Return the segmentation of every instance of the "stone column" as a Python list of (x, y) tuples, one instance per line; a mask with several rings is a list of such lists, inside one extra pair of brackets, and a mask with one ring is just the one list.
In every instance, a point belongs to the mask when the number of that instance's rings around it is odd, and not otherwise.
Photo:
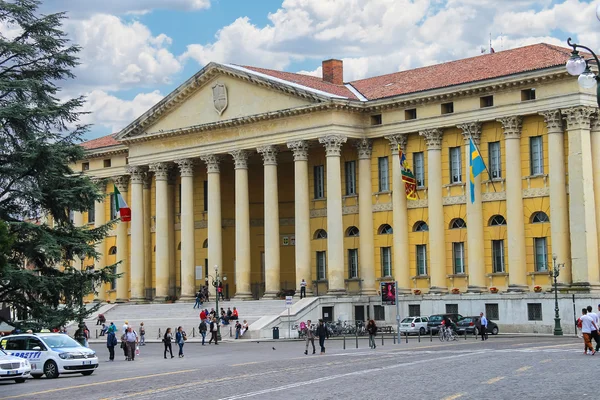
[(469, 166), (471, 157), (470, 142), (470, 138), (479, 148), (481, 135), (481, 123), (477, 122), (458, 125), (458, 128), (462, 130), (465, 143), (465, 173), (462, 175), (466, 177), (466, 195), (467, 227), (467, 270), (469, 277), (468, 292), (480, 293), (486, 290), (485, 274), (484, 227), (482, 208), (481, 174), (474, 178), (474, 188), (475, 202), (471, 204), (470, 173)]
[(549, 181), (553, 183), (549, 186), (550, 198), (550, 223), (552, 248), (553, 254), (557, 256), (557, 263), (565, 263), (565, 268), (561, 270), (558, 279), (561, 285), (571, 285), (571, 264), (569, 223), (565, 165), (564, 131), (562, 116), (560, 110), (551, 110), (540, 113), (544, 117), (547, 127), (548, 135)]
[(143, 205), (143, 181), (145, 172), (145, 168), (138, 166), (128, 166), (127, 171), (130, 176), (131, 186), (131, 261), (131, 278), (130, 289), (131, 287), (130, 299), (137, 302), (145, 300), (144, 285), (145, 287), (144, 274), (144, 228)]
[(358, 155), (358, 174), (359, 180), (358, 184), (359, 218), (359, 253), (360, 277), (362, 280), (362, 294), (369, 296), (377, 294), (377, 288), (375, 278), (374, 257), (374, 233), (372, 203), (371, 161), (372, 149), (372, 141), (368, 139), (361, 139), (355, 143)]
[[(590, 136), (592, 156), (593, 171), (594, 191), (596, 222), (598, 241), (600, 242), (600, 123), (599, 117), (596, 113), (591, 121), (591, 129)], [(600, 254), (599, 256), (599, 265), (600, 263)], [(600, 250), (600, 243), (598, 247)]]
[(309, 191), (308, 168), (308, 151), (309, 147), (308, 142), (304, 141), (287, 142), (287, 147), (293, 151), (294, 159), (295, 183), (295, 252), (296, 274), (296, 295), (299, 296), (301, 289), (300, 281), (304, 278), (307, 283), (306, 290), (306, 296), (312, 296), (311, 252), (310, 243), (311, 239), (310, 230), (310, 208)]
[(265, 289), (264, 298), (268, 299), (275, 298), (277, 293), (280, 289), (280, 250), (278, 190), (277, 171), (277, 147), (270, 145), (256, 149), (262, 155), (264, 164), (264, 226), (265, 248)]
[(155, 227), (155, 280), (156, 292), (155, 301), (162, 302), (166, 300), (169, 294), (169, 258), (168, 235), (167, 231), (168, 225), (168, 204), (167, 199), (168, 193), (167, 182), (170, 166), (166, 163), (156, 163), (150, 165), (150, 170), (154, 172), (156, 189), (155, 202), (155, 216), (156, 220)]
[[(95, 215), (94, 227), (97, 228), (103, 225), (107, 222), (106, 219), (104, 196), (101, 201), (96, 201), (94, 205)], [(98, 258), (95, 260), (94, 267), (96, 271), (101, 270), (106, 267), (105, 259), (106, 249), (105, 239), (104, 239), (96, 244), (95, 249), (98, 254)], [(98, 291), (97, 298), (100, 301), (106, 301), (106, 289), (104, 283), (100, 283), (96, 289)], [(104, 181), (100, 180), (98, 183), (102, 194), (105, 194), (106, 185)]]
[[(205, 162), (207, 167), (208, 183), (208, 255), (209, 271), (213, 271), (216, 265), (221, 276), (223, 265), (222, 246), (222, 227), (221, 204), (220, 169), (219, 164), (221, 160), (221, 155), (212, 154), (203, 156), (200, 159)], [(208, 285), (211, 292), (211, 296), (216, 296), (216, 291), (212, 285)]]
[(153, 299), (153, 294), (152, 290), (153, 286), (152, 275), (152, 255), (153, 251), (152, 248), (151, 225), (151, 194), (152, 174), (148, 172), (144, 175), (143, 192), (143, 202), (144, 224), (144, 261), (145, 293), (145, 297), (148, 301)]
[(180, 267), (176, 265), (175, 246), (175, 234), (174, 230), (175, 220), (175, 198), (176, 176), (176, 169), (170, 168), (167, 180), (167, 232), (169, 276), (169, 294), (173, 299), (176, 295), (176, 274)]
[(419, 132), (419, 134), (425, 138), (427, 146), (428, 168), (428, 209), (429, 219), (428, 223), (429, 229), (429, 263), (430, 289), (430, 293), (442, 293), (447, 292), (446, 274), (445, 225), (443, 206), (442, 179), (441, 150), (441, 146), (443, 130), (435, 128)]
[(579, 286), (590, 289), (598, 284), (599, 274), (598, 237), (596, 215), (596, 203), (594, 189), (594, 163), (592, 159), (592, 153), (590, 133), (590, 118), (595, 112), (595, 108), (582, 106), (561, 110), (567, 122), (568, 140), (568, 148), (569, 210), (570, 224), (573, 286)]
[(508, 255), (509, 291), (523, 291), (527, 289), (526, 270), (526, 249), (524, 223), (524, 212), (522, 194), (521, 140), (522, 116), (512, 116), (499, 119), (503, 126), (505, 137), (506, 183), (506, 211), (508, 246)]
[[(122, 275), (118, 278), (116, 288), (116, 302), (127, 302), (129, 299), (129, 291), (130, 273), (129, 262), (128, 239), (128, 231), (126, 222), (119, 221), (117, 225), (117, 261), (120, 261), (117, 267), (117, 273)], [(116, 177), (112, 179), (123, 197), (126, 198), (126, 194), (128, 191), (129, 177), (124, 175)]]
[(341, 150), (343, 145), (347, 140), (346, 136), (336, 135), (330, 135), (319, 138), (319, 142), (324, 145), (326, 150), (327, 186), (327, 259), (328, 294), (345, 294), (344, 234), (342, 212), (341, 160)]
[(249, 193), (248, 176), (248, 167), (247, 160), (250, 152), (246, 150), (236, 150), (230, 153), (234, 160), (235, 170), (235, 238), (236, 252), (235, 257), (236, 299), (252, 299), (251, 286), (251, 261), (250, 228)]
[(190, 159), (184, 159), (176, 161), (180, 171), (181, 181), (181, 211), (180, 215), (181, 237), (181, 301), (194, 301), (196, 289), (195, 272), (195, 228), (194, 223), (194, 184), (193, 180), (194, 160)]
[(390, 145), (392, 154), (392, 178), (393, 190), (392, 194), (393, 218), (394, 273), (398, 286), (399, 293), (407, 294), (410, 293), (410, 266), (408, 232), (408, 223), (407, 200), (405, 188), (402, 177), (398, 146), (405, 150), (408, 136), (405, 134), (396, 134), (385, 138), (390, 141)]

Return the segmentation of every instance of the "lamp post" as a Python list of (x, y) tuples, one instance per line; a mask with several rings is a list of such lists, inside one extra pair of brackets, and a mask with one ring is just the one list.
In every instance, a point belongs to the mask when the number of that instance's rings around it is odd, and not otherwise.
[(550, 272), (550, 276), (554, 279), (555, 304), (555, 326), (553, 332), (555, 336), (562, 336), (563, 332), (561, 326), (560, 318), (559, 314), (558, 297), (558, 293), (557, 280), (559, 273), (560, 268), (564, 266), (564, 264), (556, 264), (557, 257), (555, 254), (553, 257), (553, 267)]
[[(585, 89), (592, 89), (595, 85), (596, 87), (597, 102), (600, 108), (600, 77), (591, 70), (590, 65), (595, 64), (597, 68), (600, 67), (600, 61), (594, 51), (588, 47), (572, 42), (572, 38), (568, 38), (567, 43), (573, 49), (570, 58), (566, 64), (566, 68), (569, 74), (574, 76), (578, 76), (578, 81), (580, 86)], [(578, 48), (586, 50), (593, 57), (586, 59), (579, 54)], [(600, 21), (600, 3), (596, 10), (597, 17)]]
[(78, 256), (81, 261), (81, 268), (79, 272), (80, 276), (79, 287), (79, 306), (78, 325), (78, 329), (75, 333), (75, 338), (82, 346), (86, 346), (86, 340), (84, 332), (85, 324), (83, 319), (84, 301), (84, 276), (94, 271), (93, 265), (86, 270), (84, 270), (84, 262), (86, 255), (83, 253)]
[(215, 312), (217, 319), (217, 341), (221, 341), (220, 327), (220, 323), (219, 306), (218, 308), (219, 301), (219, 297), (218, 288), (221, 282), (227, 280), (226, 276), (221, 277), (218, 271), (218, 267), (216, 264), (214, 267), (215, 272), (215, 276), (208, 275), (205, 279), (208, 285), (209, 281), (209, 278), (213, 281), (209, 283), (215, 288), (216, 301), (215, 308), (216, 308)]

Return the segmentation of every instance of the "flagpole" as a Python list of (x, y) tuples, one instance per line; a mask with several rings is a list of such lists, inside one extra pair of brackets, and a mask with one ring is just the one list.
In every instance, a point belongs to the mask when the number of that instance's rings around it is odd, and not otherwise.
[[(488, 168), (485, 162), (484, 163), (482, 158), (482, 160), (483, 164), (486, 172), (488, 173), (488, 177), (490, 182), (491, 183), (495, 193), (497, 191), (495, 187), (494, 182), (492, 178)], [(475, 147), (480, 157), (481, 157), (481, 152), (478, 146), (474, 140), (473, 142), (472, 136), (470, 133), (470, 139), (473, 144)], [(472, 163), (471, 157), (473, 156), (470, 156), (470, 159)]]

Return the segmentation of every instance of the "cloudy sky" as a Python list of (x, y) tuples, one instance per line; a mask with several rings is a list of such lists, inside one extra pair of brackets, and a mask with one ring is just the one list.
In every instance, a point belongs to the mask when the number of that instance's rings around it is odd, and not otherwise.
[(495, 51), (541, 42), (563, 45), (569, 36), (595, 49), (600, 48), (600, 23), (595, 16), (596, 1), (582, 0), (256, 0), (45, 0), (42, 12), (66, 11), (69, 17), (64, 27), (74, 42), (82, 46), (81, 65), (76, 71), (77, 78), (65, 87), (64, 95), (85, 94), (88, 99), (86, 110), (93, 112), (83, 121), (94, 124), (89, 138), (116, 132), (140, 115), (187, 78), (211, 61), (250, 65), (319, 75), (322, 59), (339, 58), (344, 60), (344, 77), (346, 81), (477, 55), (489, 47), (490, 34)]

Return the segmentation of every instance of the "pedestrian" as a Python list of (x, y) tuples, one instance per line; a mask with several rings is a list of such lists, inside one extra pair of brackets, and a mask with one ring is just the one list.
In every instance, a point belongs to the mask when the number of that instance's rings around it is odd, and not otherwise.
[(109, 330), (107, 334), (107, 346), (109, 353), (109, 360), (110, 362), (114, 361), (114, 355), (115, 357), (114, 349), (118, 342), (117, 338), (114, 331)]
[(89, 342), (90, 332), (86, 324), (84, 324), (83, 333), (84, 341), (84, 345), (85, 347), (89, 347)]
[(202, 295), (200, 291), (199, 290), (196, 294), (194, 308), (193, 306), (194, 310), (196, 307), (201, 308), (202, 304), (201, 297)]
[(481, 312), (480, 315), (480, 321), (481, 329), (480, 327), (481, 340), (483, 341), (487, 339), (487, 330), (488, 322), (483, 312)]
[(366, 329), (369, 335), (369, 344), (371, 349), (375, 349), (376, 347), (375, 341), (375, 337), (377, 333), (378, 328), (375, 323), (375, 321), (371, 319), (372, 320), (369, 320), (367, 324)]
[(129, 361), (134, 361), (135, 358), (136, 346), (138, 342), (138, 337), (137, 333), (132, 329), (134, 328), (129, 327), (125, 335), (125, 339), (127, 352), (127, 356), (126, 360)]
[(108, 328), (108, 332), (116, 333), (114, 334), (116, 335), (117, 330), (118, 330), (115, 324), (113, 323), (115, 322), (111, 322)]
[(122, 332), (120, 333), (124, 334), (126, 333), (129, 327), (129, 325), (128, 321), (125, 321), (123, 326), (122, 327)]
[(206, 302), (208, 302), (210, 301), (209, 297), (209, 293), (208, 286), (204, 286), (203, 289), (203, 296)]
[(205, 320), (203, 319), (202, 318), (199, 327), (199, 331), (202, 336), (202, 346), (206, 345), (205, 344), (205, 339), (207, 331), (207, 325)]
[[(596, 352), (600, 350), (600, 335), (597, 330), (592, 330), (591, 334), (591, 338), (596, 342), (595, 352), (596, 350)], [(592, 319), (598, 328), (599, 325), (600, 327), (599, 318), (593, 311), (592, 306), (588, 306), (587, 309), (588, 313), (587, 313)]]
[(301, 299), (306, 297), (306, 289), (307, 283), (304, 278), (301, 280), (300, 287), (300, 299)]
[(206, 310), (202, 310), (199, 315), (200, 320), (203, 321), (206, 319), (207, 315), (208, 314), (204, 311)]
[(319, 318), (319, 324), (316, 330), (316, 334), (319, 338), (319, 344), (321, 348), (321, 355), (325, 354), (325, 347), (324, 343), (326, 338), (328, 339), (329, 337), (329, 333), (327, 328), (324, 324), (323, 320)]
[(584, 341), (584, 354), (587, 354), (588, 347), (590, 349), (591, 355), (595, 355), (595, 351), (591, 343), (591, 334), (592, 330), (598, 331), (598, 328), (591, 316), (587, 315), (587, 308), (582, 308), (582, 315), (577, 322), (577, 325), (581, 327), (582, 332)]
[(239, 339), (241, 331), (242, 326), (241, 325), (239, 321), (236, 321), (235, 328), (236, 333), (235, 338), (236, 340)]
[(218, 339), (217, 335), (218, 331), (218, 322), (216, 318), (217, 317), (213, 317), (211, 322), (210, 324), (211, 338), (209, 341), (209, 345), (214, 339), (215, 345), (218, 345)]
[(223, 283), (221, 282), (220, 281), (217, 290), (217, 294), (220, 298), (221, 300), (225, 300), (223, 290)]
[(139, 345), (141, 346), (145, 346), (145, 331), (144, 322), (142, 322), (140, 323), (139, 332)]
[(184, 358), (183, 347), (187, 338), (185, 331), (183, 331), (182, 326), (179, 326), (176, 333), (176, 337), (175, 340), (179, 347), (179, 352), (178, 356), (181, 358)]
[(306, 340), (305, 346), (305, 350), (304, 354), (307, 355), (308, 353), (309, 344), (312, 344), (312, 348), (313, 350), (312, 354), (315, 354), (316, 351), (314, 342), (315, 336), (314, 332), (311, 325), (311, 320), (307, 320), (306, 324), (304, 328), (305, 342)]
[(164, 350), (164, 358), (167, 359), (167, 349), (172, 357), (170, 358), (174, 358), (172, 351), (172, 336), (171, 329), (169, 326), (166, 331), (163, 338)]
[(240, 334), (241, 338), (249, 328), (247, 321), (248, 320), (244, 320), (242, 326)]

